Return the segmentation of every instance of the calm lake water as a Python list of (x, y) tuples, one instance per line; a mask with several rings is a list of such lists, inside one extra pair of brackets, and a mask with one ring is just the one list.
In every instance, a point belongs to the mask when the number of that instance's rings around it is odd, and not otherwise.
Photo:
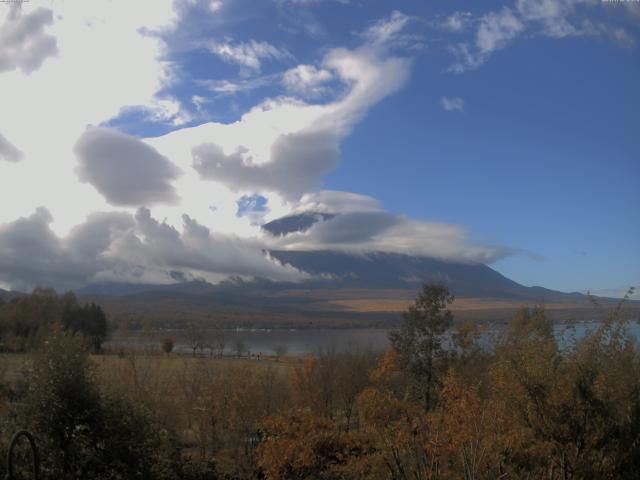
[[(381, 351), (388, 345), (388, 329), (284, 329), (272, 330), (260, 329), (252, 330), (242, 329), (215, 331), (218, 336), (221, 332), (224, 338), (226, 355), (234, 355), (237, 345), (241, 341), (245, 350), (253, 354), (274, 355), (277, 347), (283, 347), (289, 356), (303, 356), (307, 354), (333, 350), (338, 352), (353, 349)], [(159, 352), (161, 339), (172, 336), (176, 341), (175, 351), (181, 353), (190, 353), (191, 351), (183, 331), (157, 331), (141, 333), (118, 334), (106, 343), (105, 347), (120, 348), (133, 348)], [(568, 330), (566, 325), (555, 326), (556, 335), (562, 344), (570, 342), (572, 337), (581, 338), (588, 331), (597, 328), (597, 323), (578, 323)], [(484, 333), (481, 343), (487, 346), (493, 345), (500, 331), (497, 327)], [(630, 333), (640, 343), (640, 325), (633, 321), (629, 326)], [(213, 331), (209, 335), (214, 336)]]

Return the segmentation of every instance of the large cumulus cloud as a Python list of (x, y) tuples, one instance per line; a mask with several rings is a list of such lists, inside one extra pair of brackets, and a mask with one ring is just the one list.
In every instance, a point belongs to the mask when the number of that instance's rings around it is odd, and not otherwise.
[(108, 128), (93, 128), (86, 131), (78, 141), (74, 149), (79, 163), (77, 172), (81, 180), (92, 184), (111, 204), (121, 206), (134, 206), (164, 203), (173, 204), (178, 201), (178, 196), (172, 183), (181, 173), (180, 169), (150, 146), (136, 138)]
[(384, 211), (373, 198), (352, 194), (346, 195), (342, 192), (324, 192), (306, 199), (306, 206), (314, 205), (314, 211), (336, 214), (320, 220), (307, 230), (269, 239), (273, 249), (308, 250), (336, 250), (357, 253), (379, 251), (430, 257), (448, 261), (471, 263), (490, 263), (518, 252), (512, 248), (496, 245), (476, 245), (471, 242), (465, 229), (461, 226), (416, 220)]
[(234, 236), (213, 233), (185, 214), (181, 231), (152, 217), (149, 209), (139, 208), (135, 215), (122, 212), (110, 212), (94, 213), (83, 223), (77, 226), (65, 237), (57, 236), (51, 229), (52, 215), (44, 208), (39, 208), (34, 214), (0, 225), (0, 282), (16, 289), (29, 289), (36, 285), (50, 285), (60, 289), (75, 288), (94, 282), (107, 281), (166, 284), (181, 279), (202, 279), (215, 282), (230, 276), (257, 277), (279, 280), (296, 281), (308, 278), (306, 274), (273, 259), (264, 251), (264, 246), (255, 240), (242, 239)]
[(45, 31), (46, 27), (53, 23), (53, 14), (52, 10), (40, 7), (27, 14), (21, 14), (21, 5), (17, 2), (10, 5), (4, 23), (0, 25), (0, 73), (18, 69), (28, 74), (38, 69), (47, 58), (57, 53), (57, 43), (56, 38)]
[(202, 179), (218, 182), (234, 191), (250, 193), (257, 192), (271, 192), (290, 202), (298, 201), (306, 193), (319, 190), (324, 176), (338, 166), (340, 159), (340, 143), (372, 106), (399, 89), (408, 79), (410, 63), (406, 58), (390, 56), (378, 48), (363, 47), (355, 50), (333, 49), (322, 60), (322, 68), (336, 76), (345, 92), (327, 104), (308, 104), (295, 98), (285, 97), (266, 101), (252, 109), (237, 122), (227, 125), (212, 123), (173, 133), (153, 141), (160, 151), (176, 152), (175, 157), (184, 157), (185, 150), (192, 156), (191, 165)]
[[(12, 221), (21, 216), (27, 216), (39, 205), (46, 205), (54, 215), (53, 230), (65, 235), (72, 226), (79, 223), (91, 213), (110, 208), (100, 194), (88, 184), (80, 183), (74, 169), (76, 161), (73, 154), (73, 146), (88, 125), (107, 124), (111, 118), (128, 109), (150, 110), (160, 118), (160, 107), (173, 108), (166, 94), (160, 100), (156, 94), (170, 78), (170, 64), (165, 60), (162, 39), (152, 33), (160, 28), (171, 28), (174, 13), (173, 0), (142, 0), (135, 2), (115, 2), (108, 0), (93, 0), (89, 2), (19, 2), (0, 3), (0, 28), (6, 33), (10, 24), (12, 43), (0, 38), (0, 48), (3, 52), (17, 41), (21, 45), (28, 45), (33, 36), (25, 37), (17, 35), (16, 25), (22, 25), (20, 31), (26, 33), (26, 18), (46, 25), (45, 34), (55, 38), (57, 52), (54, 57), (47, 57), (38, 68), (27, 73), (19, 66), (0, 74), (0, 133), (22, 152), (22, 161), (12, 165), (0, 159), (0, 223)], [(49, 26), (43, 13), (36, 13), (44, 3), (53, 10), (53, 23)], [(3, 16), (14, 7), (19, 9), (21, 14), (3, 23)], [(29, 56), (29, 50), (20, 49), (20, 55)], [(26, 56), (17, 64), (27, 66)]]
[[(365, 46), (351, 49), (333, 48), (316, 65), (305, 64), (304, 75), (299, 72), (287, 96), (264, 99), (232, 123), (211, 122), (142, 140), (109, 128), (91, 128), (82, 133), (86, 125), (100, 125), (129, 105), (151, 108), (160, 101), (155, 97), (171, 76), (158, 37), (143, 34), (153, 26), (171, 24), (169, 0), (136, 6), (105, 1), (94, 18), (94, 3), (64, 7), (55, 25), (61, 62), (48, 62), (29, 77), (17, 71), (0, 77), (0, 85), (24, 85), (28, 94), (19, 89), (0, 88), (1, 104), (29, 119), (0, 124), (1, 131), (25, 152), (25, 160), (15, 165), (0, 165), (15, 176), (0, 179), (0, 191), (22, 207), (1, 218), (9, 222), (0, 225), (0, 281), (18, 289), (43, 284), (70, 289), (97, 281), (172, 283), (179, 279), (201, 278), (214, 282), (232, 275), (301, 281), (309, 276), (269, 257), (268, 249), (333, 249), (356, 252), (378, 250), (417, 254), (460, 261), (489, 262), (506, 253), (505, 249), (472, 245), (463, 228), (411, 220), (383, 210), (375, 199), (354, 194), (321, 190), (323, 177), (340, 163), (340, 144), (369, 110), (402, 87), (408, 79), (411, 61), (398, 53), (396, 38), (408, 19), (395, 14), (389, 24), (379, 23)], [(306, 232), (275, 239), (262, 234), (249, 216), (236, 216), (239, 198), (257, 198), (258, 194), (265, 198), (267, 220), (296, 211), (330, 211), (342, 214), (315, 225)], [(134, 68), (137, 75), (114, 77), (101, 95), (78, 86), (99, 85), (115, 71), (130, 71)], [(5, 140), (1, 155), (12, 162), (20, 158), (19, 151)], [(49, 204), (57, 221), (44, 209), (25, 216), (36, 205)], [(88, 213), (113, 207), (134, 207), (126, 212)], [(50, 96), (50, 84), (59, 85), (60, 95)], [(109, 57), (115, 46), (122, 52), (122, 59)], [(73, 201), (60, 202), (60, 189)], [(22, 186), (27, 179), (34, 182), (28, 192)], [(312, 94), (320, 85), (324, 88), (322, 97)], [(147, 17), (161, 11), (149, 27)], [(65, 120), (53, 129), (62, 111)], [(35, 91), (40, 102), (30, 102)]]
[(58, 285), (65, 286), (81, 284), (86, 279), (88, 272), (86, 266), (78, 259), (69, 253), (64, 244), (49, 228), (52, 218), (50, 212), (44, 208), (39, 208), (35, 213), (28, 217), (20, 218), (11, 223), (0, 225), (0, 281), (18, 289), (30, 287), (37, 285)]
[(214, 180), (221, 182), (235, 190), (265, 190), (279, 192), (284, 198), (296, 200), (305, 193), (319, 188), (323, 177), (337, 166), (339, 159), (339, 145), (335, 134), (330, 131), (316, 131), (312, 129), (302, 132), (282, 135), (274, 143), (271, 149), (272, 161), (260, 164), (254, 164), (244, 148), (226, 156), (220, 146), (211, 143), (198, 146), (193, 149), (194, 167), (200, 174), (203, 179)]

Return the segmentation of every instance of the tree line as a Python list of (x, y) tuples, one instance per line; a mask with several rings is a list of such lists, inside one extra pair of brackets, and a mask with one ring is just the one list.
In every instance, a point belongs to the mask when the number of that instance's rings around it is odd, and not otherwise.
[[(28, 383), (2, 386), (0, 450), (6, 447), (6, 432), (21, 425), (33, 431), (42, 447), (44, 478), (244, 479), (397, 479), (636, 479), (640, 470), (640, 356), (621, 302), (601, 324), (581, 336), (568, 334), (561, 345), (554, 335), (552, 324), (541, 307), (522, 307), (490, 350), (480, 345), (481, 331), (474, 323), (456, 325), (448, 307), (454, 299), (444, 285), (426, 285), (406, 313), (399, 328), (390, 334), (390, 347), (383, 355), (357, 350), (318, 353), (296, 362), (265, 365), (247, 361), (160, 356), (154, 358), (90, 356), (86, 341), (62, 329), (52, 329), (35, 356)], [(444, 332), (451, 332), (452, 349), (443, 345)]]
[(71, 334), (78, 334), (84, 337), (94, 352), (99, 352), (107, 334), (107, 318), (101, 307), (93, 302), (81, 305), (73, 291), (59, 296), (55, 290), (48, 288), (36, 287), (31, 294), (15, 297), (7, 302), (0, 299), (0, 345), (4, 350), (22, 352), (30, 350), (38, 346), (41, 341), (41, 337), (48, 335), (52, 327), (57, 327)]

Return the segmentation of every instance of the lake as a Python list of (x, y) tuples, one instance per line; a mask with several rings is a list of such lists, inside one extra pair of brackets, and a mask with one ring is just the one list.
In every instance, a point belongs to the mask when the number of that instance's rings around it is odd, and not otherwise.
[[(312, 353), (333, 350), (338, 352), (353, 349), (383, 351), (388, 344), (388, 329), (361, 328), (361, 329), (240, 329), (211, 331), (206, 334), (212, 336), (221, 333), (224, 337), (226, 355), (234, 354), (238, 342), (242, 343), (245, 349), (253, 354), (274, 355), (277, 347), (284, 347), (287, 355), (302, 356)], [(172, 336), (176, 341), (175, 351), (179, 353), (190, 353), (191, 349), (186, 339), (184, 331), (172, 330), (118, 334), (105, 343), (105, 347), (142, 349), (152, 351), (159, 351), (161, 339)], [(588, 331), (597, 328), (598, 323), (592, 322), (573, 324), (573, 329), (568, 330), (566, 325), (555, 325), (555, 333), (561, 343), (568, 343), (573, 335), (580, 339)], [(500, 331), (496, 326), (484, 333), (481, 341), (486, 347), (494, 343)], [(631, 335), (640, 343), (640, 324), (631, 321), (629, 328)]]

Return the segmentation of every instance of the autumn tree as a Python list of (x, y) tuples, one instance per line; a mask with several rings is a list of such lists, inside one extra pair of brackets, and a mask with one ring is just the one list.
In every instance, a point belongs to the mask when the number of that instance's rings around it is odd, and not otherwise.
[(472, 379), (466, 376), (461, 376), (456, 369), (450, 368), (443, 379), (438, 406), (428, 413), (430, 439), (428, 443), (428, 449), (439, 462), (439, 468), (442, 478), (460, 478), (466, 480), (501, 478), (502, 473), (502, 449), (500, 424), (496, 420), (497, 414), (492, 401), (483, 392), (482, 379)]
[(601, 478), (605, 479), (634, 478), (640, 466), (640, 375), (640, 364), (637, 349), (627, 330), (624, 321), (611, 317), (573, 344), (559, 350), (549, 321), (541, 308), (523, 308), (508, 328), (506, 337), (496, 349), (496, 360), (492, 368), (491, 399), (499, 414), (496, 424), (501, 424), (506, 466), (515, 477), (526, 474), (553, 479)]
[(3, 314), (6, 332), (12, 336), (14, 341), (12, 347), (16, 350), (27, 350), (36, 346), (39, 333), (43, 327), (48, 328), (60, 319), (60, 306), (55, 290), (47, 288), (36, 287), (30, 295), (22, 296), (15, 298), (5, 306)]
[(456, 374), (464, 378), (467, 382), (472, 383), (483, 377), (491, 364), (492, 356), (490, 351), (485, 346), (483, 347), (482, 342), (488, 342), (481, 337), (486, 331), (475, 322), (470, 321), (456, 325), (453, 329), (451, 336), (452, 343), (455, 350), (452, 356), (454, 360), (451, 364), (451, 368), (455, 368)]
[(258, 466), (268, 480), (341, 480), (355, 477), (345, 474), (344, 468), (348, 461), (356, 453), (351, 450), (349, 435), (340, 431), (335, 423), (325, 417), (321, 417), (305, 411), (295, 411), (287, 415), (267, 417), (262, 424), (262, 434), (264, 439), (258, 447)]
[(430, 434), (426, 416), (422, 406), (412, 401), (397, 398), (391, 392), (369, 387), (361, 392), (356, 400), (356, 409), (358, 413), (358, 442), (366, 453), (349, 459), (348, 470), (354, 473), (354, 478), (385, 478), (396, 480), (435, 478), (439, 469), (437, 457), (433, 455), (430, 449)]
[(347, 348), (346, 351), (338, 353), (331, 351), (308, 356), (303, 363), (294, 370), (291, 379), (293, 398), (297, 406), (301, 408), (306, 408), (318, 415), (324, 416), (337, 422), (340, 428), (349, 431), (355, 415), (355, 405), (357, 396), (369, 383), (369, 371), (375, 367), (376, 357), (370, 352)]
[(409, 382), (409, 395), (423, 406), (426, 411), (433, 406), (435, 398), (435, 392), (438, 381), (438, 376), (445, 358), (441, 337), (453, 322), (453, 315), (447, 307), (454, 299), (446, 285), (438, 284), (426, 284), (412, 305), (404, 312), (402, 325), (399, 329), (391, 332), (389, 336), (393, 348), (397, 353), (397, 360), (400, 368), (406, 372)]
[(175, 343), (175, 342), (174, 338), (170, 337), (165, 337), (161, 342), (161, 348), (164, 353), (169, 354), (173, 351)]

